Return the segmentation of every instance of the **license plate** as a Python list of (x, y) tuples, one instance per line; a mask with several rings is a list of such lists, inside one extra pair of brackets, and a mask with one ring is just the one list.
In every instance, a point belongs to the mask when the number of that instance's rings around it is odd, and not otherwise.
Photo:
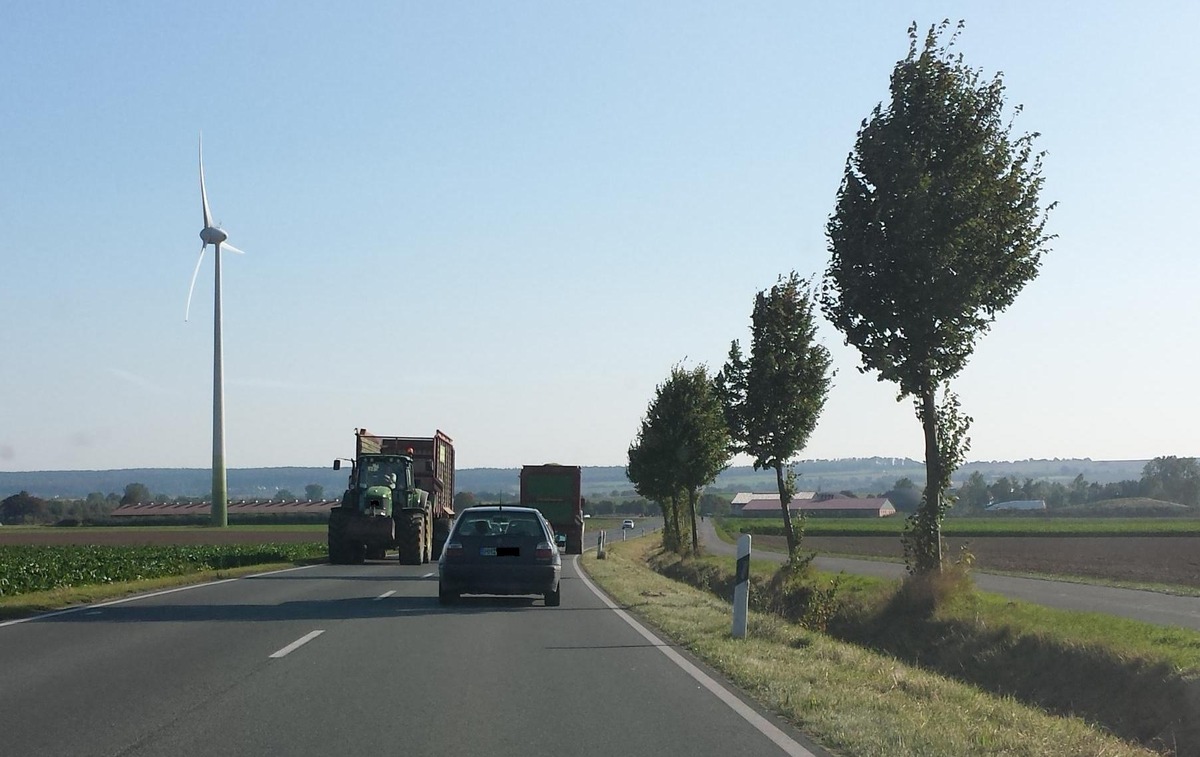
[(484, 546), (480, 548), (480, 555), (487, 557), (493, 557), (497, 555), (497, 551), (496, 547), (492, 546)]

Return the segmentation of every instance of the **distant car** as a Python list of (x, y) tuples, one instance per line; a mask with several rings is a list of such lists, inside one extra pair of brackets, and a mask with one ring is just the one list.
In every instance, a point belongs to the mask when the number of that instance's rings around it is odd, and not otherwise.
[(538, 510), (532, 508), (501, 506), (485, 506), (463, 509), (446, 542), (439, 560), (439, 603), (451, 604), (464, 594), (541, 595), (547, 606), (559, 606), (561, 601), (561, 559), (552, 528)]
[(635, 528), (635, 524), (633, 520), (627, 519), (622, 522), (622, 529), (630, 529)]
[(584, 519), (590, 519), (592, 516), (590, 514), (586, 514), (586, 512), (583, 516)]

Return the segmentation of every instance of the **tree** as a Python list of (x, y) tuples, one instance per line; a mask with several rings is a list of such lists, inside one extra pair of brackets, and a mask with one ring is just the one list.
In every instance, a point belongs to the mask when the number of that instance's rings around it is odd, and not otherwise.
[(146, 485), (139, 483), (130, 483), (125, 487), (124, 494), (120, 499), (120, 504), (124, 505), (129, 504), (139, 504), (151, 502), (152, 500), (150, 491)]
[(751, 317), (751, 342), (749, 358), (743, 359), (739, 342), (732, 342), (727, 362), (714, 381), (736, 451), (752, 456), (754, 470), (774, 470), (790, 556), (796, 560), (803, 533), (803, 518), (799, 529), (794, 527), (789, 508), (795, 493), (795, 473), (789, 462), (804, 449), (822, 411), (831, 381), (829, 350), (816, 341), (815, 303), (811, 286), (792, 271), (787, 278), (780, 277), (774, 286), (757, 294)]
[[(969, 446), (966, 432), (970, 423), (948, 384), (965, 366), (979, 337), (1036, 274), (1050, 237), (1043, 233), (1048, 212), (1039, 206), (1043, 153), (1033, 153), (1034, 132), (1010, 138), (1011, 122), (1002, 120), (1004, 86), (1001, 73), (987, 80), (951, 51), (959, 30), (942, 43), (948, 21), (931, 28), (920, 48), (915, 25), (909, 28), (909, 55), (896, 64), (890, 80), (890, 106), (877, 105), (858, 132), (827, 228), (831, 257), (820, 299), (826, 316), (861, 353), (862, 370), (899, 385), (899, 399), (912, 397), (925, 439), (926, 489), (921, 508), (908, 520), (905, 545), (910, 572), (941, 569), (940, 523), (948, 503), (943, 494)], [(939, 405), (936, 392), (945, 390)]]
[(468, 508), (478, 503), (474, 492), (464, 491), (455, 493), (453, 500), (454, 507), (456, 511)]
[(320, 484), (310, 484), (305, 486), (306, 498), (307, 501), (322, 501), (324, 498), (324, 486)]
[(1161, 499), (1187, 505), (1200, 505), (1200, 469), (1195, 458), (1182, 458), (1174, 456), (1155, 457), (1144, 466), (1141, 487), (1144, 496)]
[(892, 489), (885, 494), (897, 511), (904, 512), (914, 512), (919, 506), (922, 495), (920, 490), (908, 477), (902, 477), (896, 481)]
[(983, 511), (990, 503), (990, 497), (985, 477), (978, 471), (973, 471), (957, 493), (956, 511), (960, 508), (965, 512), (976, 512)]
[(680, 510), (681, 500), (686, 498), (691, 551), (696, 555), (699, 551), (696, 523), (696, 505), (702, 488), (711, 483), (727, 465), (730, 455), (730, 441), (721, 405), (705, 366), (686, 369), (676, 364), (667, 380), (658, 387), (637, 435), (628, 452), (627, 475), (639, 494), (659, 502), (664, 508), (664, 545), (681, 552), (686, 542)]
[(47, 511), (46, 501), (32, 495), (26, 491), (21, 491), (17, 494), (11, 495), (0, 502), (0, 521), (11, 524), (18, 524), (26, 522), (35, 522), (43, 518)]
[(276, 492), (273, 498), (274, 501), (293, 501), (298, 499), (289, 489), (281, 489)]

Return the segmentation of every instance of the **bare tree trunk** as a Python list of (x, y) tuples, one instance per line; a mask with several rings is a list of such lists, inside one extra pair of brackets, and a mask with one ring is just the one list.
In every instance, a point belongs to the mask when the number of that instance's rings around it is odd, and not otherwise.
[(792, 498), (789, 494), (784, 477), (782, 463), (776, 462), (775, 467), (777, 478), (777, 484), (784, 523), (784, 530), (787, 539), (789, 558), (794, 555), (799, 546), (797, 542), (790, 513), (790, 503)]
[(689, 507), (692, 533), (691, 543), (693, 556), (699, 556), (698, 539), (696, 516), (696, 503), (698, 496), (698, 492), (694, 490), (689, 490)]
[(931, 385), (922, 395), (922, 422), (925, 439), (926, 467), (927, 471), (925, 493), (922, 503), (921, 536), (924, 548), (919, 565), (921, 572), (935, 570), (940, 571), (942, 561), (940, 521), (943, 474), (941, 469), (942, 457), (937, 431), (936, 387)]

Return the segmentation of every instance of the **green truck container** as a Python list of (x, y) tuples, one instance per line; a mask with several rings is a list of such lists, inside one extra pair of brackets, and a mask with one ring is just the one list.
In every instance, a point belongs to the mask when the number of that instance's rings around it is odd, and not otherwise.
[(585, 501), (581, 494), (581, 468), (577, 466), (548, 464), (523, 466), (520, 473), (520, 505), (538, 509), (558, 534), (563, 534), (566, 538), (565, 552), (569, 554), (581, 554), (583, 550), (584, 530), (583, 510)]

